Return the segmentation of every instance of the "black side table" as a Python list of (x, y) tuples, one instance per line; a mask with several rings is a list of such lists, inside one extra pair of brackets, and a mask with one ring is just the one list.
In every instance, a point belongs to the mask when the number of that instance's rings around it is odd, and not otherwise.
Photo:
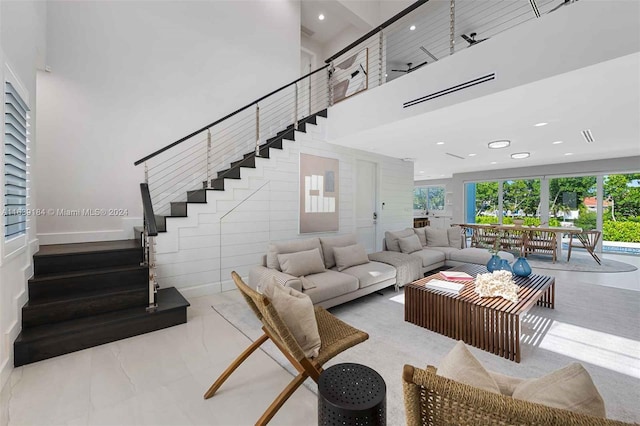
[(383, 379), (375, 370), (363, 365), (352, 363), (341, 363), (328, 368), (321, 373), (318, 383), (318, 425), (382, 425), (386, 425), (386, 385)]

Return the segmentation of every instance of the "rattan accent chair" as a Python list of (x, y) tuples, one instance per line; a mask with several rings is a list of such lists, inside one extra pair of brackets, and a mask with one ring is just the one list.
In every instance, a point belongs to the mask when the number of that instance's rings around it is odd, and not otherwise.
[(288, 328), (282, 320), (268, 298), (259, 293), (244, 283), (240, 276), (235, 271), (231, 274), (234, 281), (247, 303), (262, 323), (264, 334), (254, 342), (232, 362), (207, 391), (204, 395), (205, 399), (211, 398), (233, 372), (258, 348), (266, 341), (270, 339), (286, 357), (299, 373), (276, 398), (256, 423), (256, 425), (266, 425), (298, 387), (309, 377), (317, 382), (322, 371), (322, 366), (329, 360), (347, 349), (356, 345), (368, 339), (368, 334), (349, 325), (340, 320), (321, 307), (315, 306), (315, 315), (322, 344), (318, 356), (312, 359), (305, 356), (303, 351)]
[(627, 423), (575, 413), (567, 410), (537, 404), (490, 392), (436, 375), (436, 367), (429, 366), (425, 370), (405, 364), (403, 371), (403, 387), (407, 426), (431, 425), (435, 426), (516, 425), (563, 425), (586, 426), (615, 425), (627, 425)]
[[(567, 259), (569, 262), (571, 255), (571, 251), (572, 247), (581, 248), (586, 249), (589, 254), (595, 259), (598, 264), (601, 264), (601, 260), (595, 252), (595, 249), (601, 236), (601, 231), (595, 230), (585, 231), (578, 233), (571, 233), (570, 238)], [(575, 237), (577, 241), (573, 241)]]

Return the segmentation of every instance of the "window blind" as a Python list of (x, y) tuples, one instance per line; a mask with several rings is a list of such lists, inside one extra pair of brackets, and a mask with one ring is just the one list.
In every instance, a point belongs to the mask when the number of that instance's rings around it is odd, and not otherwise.
[(26, 208), (27, 186), (27, 170), (28, 118), (28, 107), (11, 83), (5, 82), (4, 144), (5, 148), (4, 159), (4, 229), (5, 240), (11, 239), (26, 232), (27, 213)]

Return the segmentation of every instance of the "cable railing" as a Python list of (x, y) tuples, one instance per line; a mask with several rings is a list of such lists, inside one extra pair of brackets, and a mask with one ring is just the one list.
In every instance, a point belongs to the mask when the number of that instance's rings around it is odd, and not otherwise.
[(513, 27), (551, 12), (578, 0), (496, 0), (489, 2), (482, 0), (419, 0), (326, 60), (326, 65), (266, 95), (137, 161), (135, 165), (145, 164), (145, 180), (149, 185), (151, 198), (156, 214), (170, 215), (170, 202), (187, 201), (187, 191), (199, 189), (220, 189), (219, 181), (231, 166), (248, 156), (260, 157), (268, 141), (280, 132), (297, 126), (299, 121), (349, 97), (384, 84), (484, 41)]

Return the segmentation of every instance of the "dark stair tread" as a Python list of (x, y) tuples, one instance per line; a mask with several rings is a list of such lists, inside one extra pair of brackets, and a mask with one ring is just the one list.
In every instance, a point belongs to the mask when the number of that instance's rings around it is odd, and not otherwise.
[(100, 274), (105, 274), (117, 272), (136, 271), (134, 270), (146, 269), (146, 266), (134, 265), (127, 266), (118, 266), (71, 271), (56, 273), (51, 273), (35, 276), (29, 280), (29, 283), (39, 283), (56, 280), (83, 277), (91, 278), (89, 277)]
[(82, 254), (106, 252), (112, 251), (123, 250), (141, 249), (139, 242), (134, 239), (129, 240), (123, 240), (81, 243), (61, 244), (45, 245), (41, 245), (38, 252), (33, 257), (55, 256), (74, 254)]
[(100, 297), (108, 297), (119, 294), (132, 293), (140, 292), (142, 290), (148, 290), (148, 283), (143, 283), (137, 287), (116, 287), (86, 291), (69, 295), (39, 298), (35, 300), (28, 300), (22, 309), (40, 309), (43, 305), (63, 303), (80, 303), (84, 301)]
[[(22, 344), (59, 335), (76, 333), (92, 329), (92, 328), (129, 321), (154, 314), (147, 312), (145, 307), (136, 307), (72, 320), (23, 329), (18, 337), (15, 341), (15, 344)], [(190, 306), (189, 302), (173, 287), (158, 290), (156, 298), (158, 306), (154, 313), (156, 314)]]

